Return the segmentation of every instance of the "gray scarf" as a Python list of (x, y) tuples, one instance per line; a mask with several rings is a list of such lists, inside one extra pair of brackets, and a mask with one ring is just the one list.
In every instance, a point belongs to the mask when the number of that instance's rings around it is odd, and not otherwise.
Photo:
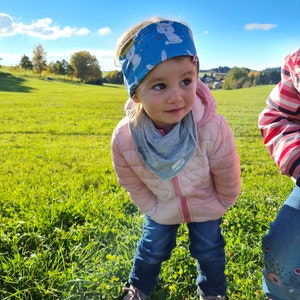
[(162, 180), (168, 180), (173, 178), (179, 174), (185, 167), (194, 154), (198, 143), (196, 127), (193, 116), (192, 111), (178, 123), (174, 127), (169, 133), (163, 136), (154, 125), (144, 110), (141, 114), (140, 119), (137, 125), (134, 125), (130, 120), (129, 125), (130, 132), (135, 146), (139, 155), (148, 168)]

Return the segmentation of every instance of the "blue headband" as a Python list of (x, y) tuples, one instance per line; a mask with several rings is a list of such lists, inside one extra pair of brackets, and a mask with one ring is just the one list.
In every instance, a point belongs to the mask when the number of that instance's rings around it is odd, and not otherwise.
[(126, 49), (122, 49), (119, 59), (124, 77), (124, 82), (130, 96), (133, 96), (135, 90), (139, 84), (145, 77), (155, 66), (164, 61), (171, 58), (181, 56), (187, 56), (196, 57), (197, 55), (191, 30), (184, 24), (173, 21), (164, 21), (166, 20), (148, 25), (140, 30), (131, 40)]

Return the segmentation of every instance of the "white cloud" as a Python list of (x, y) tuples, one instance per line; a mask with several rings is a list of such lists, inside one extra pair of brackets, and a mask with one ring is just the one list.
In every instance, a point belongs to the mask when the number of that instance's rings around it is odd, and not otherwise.
[(9, 36), (14, 34), (15, 27), (14, 23), (12, 19), (9, 15), (1, 13), (0, 14), (0, 36)]
[(208, 30), (205, 30), (204, 33), (206, 36), (208, 34)]
[(86, 35), (90, 33), (90, 30), (86, 28), (82, 28), (78, 30), (77, 30), (75, 34), (78, 35)]
[(268, 24), (252, 23), (248, 23), (250, 24), (245, 24), (244, 29), (247, 30), (270, 30), (278, 26), (276, 25), (278, 24)]
[(52, 24), (52, 18), (45, 18), (33, 21), (30, 25), (21, 23), (23, 22), (15, 23), (10, 16), (6, 14), (0, 13), (0, 36), (12, 36), (16, 34), (22, 34), (46, 40), (55, 40), (62, 37), (69, 37), (73, 35), (87, 35), (90, 31), (86, 28), (72, 28), (68, 26), (61, 28)]
[(110, 28), (108, 27), (104, 27), (106, 28), (100, 28), (97, 32), (101, 35), (107, 35), (111, 33), (112, 32)]

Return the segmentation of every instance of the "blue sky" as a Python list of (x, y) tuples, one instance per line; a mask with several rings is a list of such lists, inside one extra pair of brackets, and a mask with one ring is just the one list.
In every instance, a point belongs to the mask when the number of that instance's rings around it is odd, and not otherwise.
[(192, 28), (200, 62), (200, 69), (207, 69), (220, 66), (237, 67), (245, 67), (256, 70), (281, 66), (283, 59), (287, 54), (300, 48), (300, 0), (254, 0), (250, 1), (230, 0), (189, 0), (185, 1), (169, 0), (133, 0), (129, 1), (109, 0), (43, 0), (0, 0), (0, 63), (7, 66), (18, 64), (23, 54), (31, 58), (33, 49), (36, 45), (41, 44), (47, 54), (47, 62), (64, 59), (68, 61), (73, 53), (83, 50), (88, 51), (98, 59), (102, 71), (115, 70), (113, 62), (114, 49), (118, 38), (127, 29), (146, 18), (157, 15), (187, 22)]

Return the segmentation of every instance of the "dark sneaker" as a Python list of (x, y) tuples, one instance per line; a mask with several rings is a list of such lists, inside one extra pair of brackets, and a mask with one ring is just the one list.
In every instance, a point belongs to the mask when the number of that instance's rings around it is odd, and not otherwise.
[(217, 295), (219, 296), (204, 296), (200, 295), (200, 300), (225, 300), (225, 297), (223, 296)]
[(128, 287), (130, 288), (125, 287), (123, 288), (123, 292), (128, 291), (127, 295), (122, 299), (124, 300), (144, 300), (148, 297), (139, 290), (132, 286)]

